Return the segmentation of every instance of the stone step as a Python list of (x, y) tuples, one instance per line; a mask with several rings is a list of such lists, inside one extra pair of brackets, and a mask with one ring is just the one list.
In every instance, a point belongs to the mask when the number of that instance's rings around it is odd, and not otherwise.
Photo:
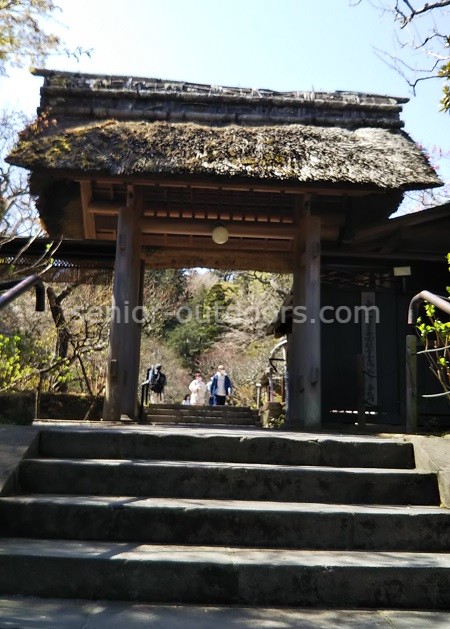
[(89, 429), (43, 428), (40, 435), (40, 453), (43, 457), (144, 459), (206, 461), (292, 465), (305, 465), (345, 467), (414, 468), (413, 444), (386, 439), (315, 436), (302, 435), (290, 436), (283, 433), (271, 433), (261, 430), (255, 430), (250, 433), (201, 430), (185, 429), (158, 430), (134, 429)]
[(259, 419), (259, 415), (257, 411), (246, 407), (221, 406), (199, 405), (151, 405), (153, 404), (144, 407), (147, 412), (153, 415), (190, 415), (213, 416), (226, 416), (251, 417), (255, 419)]
[(257, 412), (247, 408), (242, 407), (242, 408), (222, 406), (210, 406), (190, 405), (175, 407), (158, 407), (155, 405), (150, 405), (145, 407), (147, 411), (151, 411), (156, 414), (171, 414), (175, 413), (190, 414), (188, 413), (197, 414), (220, 415), (228, 415), (251, 416), (257, 417), (259, 416)]
[(66, 598), (123, 600), (168, 603), (235, 604), (293, 606), (434, 609), (448, 609), (450, 605), (450, 555), (441, 553), (347, 552), (265, 549), (209, 547), (184, 547), (111, 542), (90, 542), (17, 539), (3, 539), (0, 548), (0, 593), (14, 595)]
[(163, 403), (165, 404), (151, 404), (145, 408), (153, 409), (155, 412), (162, 411), (187, 411), (191, 410), (196, 411), (205, 411), (221, 413), (231, 413), (251, 414), (258, 415), (257, 411), (247, 406), (243, 406), (225, 405), (221, 406), (205, 405), (190, 405)]
[(107, 496), (94, 497), (51, 495), (0, 497), (0, 535), (53, 539), (138, 542), (149, 544), (160, 544), (287, 548), (298, 549), (450, 552), (450, 511), (436, 507), (401, 507), (316, 504), (312, 503), (292, 503), (227, 501), (196, 499), (150, 498)]
[(24, 459), (20, 465), (18, 477), (19, 485), (25, 493), (41, 493), (91, 495), (133, 495), (155, 497), (199, 498), (302, 502), (322, 502), (326, 503), (439, 505), (439, 495), (436, 474), (406, 470), (290, 466), (184, 461), (174, 461), (63, 459)]
[(190, 415), (194, 416), (219, 417), (250, 417), (254, 419), (259, 419), (259, 415), (255, 413), (242, 411), (235, 411), (221, 412), (217, 410), (214, 410), (214, 407), (204, 407), (206, 408), (199, 407), (187, 406), (180, 409), (154, 409), (151, 405), (146, 408), (147, 413), (156, 416), (183, 416)]
[(147, 406), (143, 415), (143, 423), (168, 423), (175, 424), (180, 423), (187, 424), (196, 423), (208, 424), (239, 425), (260, 425), (260, 420), (258, 412), (248, 407), (222, 406), (198, 405), (161, 404)]
[(180, 424), (197, 424), (199, 423), (207, 425), (244, 425), (255, 426), (260, 425), (259, 419), (249, 415), (220, 415), (196, 414), (188, 413), (184, 414), (171, 412), (172, 413), (154, 414), (150, 412), (145, 412), (142, 423), (148, 423), (155, 424), (159, 423)]

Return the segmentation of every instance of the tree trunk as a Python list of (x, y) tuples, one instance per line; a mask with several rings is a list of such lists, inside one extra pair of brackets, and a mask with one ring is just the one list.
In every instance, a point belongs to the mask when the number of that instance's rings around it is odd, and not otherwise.
[[(57, 331), (57, 337), (55, 349), (55, 356), (62, 361), (66, 359), (68, 355), (69, 341), (70, 337), (66, 321), (60, 299), (56, 295), (52, 287), (47, 287), (47, 296), (51, 312)], [(66, 393), (68, 389), (67, 383), (63, 382), (58, 382), (55, 387), (55, 390), (62, 393)]]

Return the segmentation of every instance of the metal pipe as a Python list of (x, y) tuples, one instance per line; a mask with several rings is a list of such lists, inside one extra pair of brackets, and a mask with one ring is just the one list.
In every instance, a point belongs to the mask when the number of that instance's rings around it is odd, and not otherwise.
[(25, 292), (35, 286), (36, 288), (36, 311), (45, 311), (45, 292), (44, 285), (41, 279), (38, 275), (32, 275), (20, 280), (11, 281), (3, 283), (0, 287), (6, 285), (8, 289), (0, 297), (0, 309), (8, 304)]
[(422, 301), (426, 301), (431, 304), (440, 309), (445, 313), (450, 314), (450, 302), (447, 298), (437, 295), (425, 290), (423, 290), (412, 298), (409, 305), (408, 312), (408, 324), (414, 324), (416, 317), (416, 308), (417, 302)]

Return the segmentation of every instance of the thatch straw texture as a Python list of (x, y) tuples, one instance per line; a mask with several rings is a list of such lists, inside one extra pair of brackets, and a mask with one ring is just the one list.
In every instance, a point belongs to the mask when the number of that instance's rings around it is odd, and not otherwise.
[(440, 185), (440, 181), (420, 150), (404, 132), (373, 128), (350, 129), (304, 125), (252, 127), (233, 126), (211, 127), (188, 123), (140, 122), (108, 120), (63, 128), (59, 127), (36, 134), (26, 133), (8, 158), (9, 162), (32, 170), (71, 171), (116, 176), (139, 175), (186, 175), (235, 177), (249, 179), (287, 181), (305, 183), (367, 185), (389, 190), (422, 188)]

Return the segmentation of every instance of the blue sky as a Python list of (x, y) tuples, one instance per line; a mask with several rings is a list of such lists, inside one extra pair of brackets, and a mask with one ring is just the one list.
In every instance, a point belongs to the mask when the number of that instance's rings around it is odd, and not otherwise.
[[(79, 62), (64, 57), (48, 59), (47, 67), (85, 72), (133, 75), (191, 81), (219, 85), (229, 85), (280, 90), (347, 90), (412, 97), (402, 113), (406, 131), (418, 142), (427, 147), (439, 146), (449, 151), (449, 115), (439, 112), (440, 86), (438, 82), (425, 82), (419, 89), (417, 97), (413, 97), (401, 77), (378, 57), (374, 49), (392, 50), (394, 43), (394, 28), (391, 15), (383, 16), (366, 1), (352, 8), (346, 0), (57, 0), (61, 7), (59, 31), (69, 46), (93, 49), (91, 57), (82, 57)], [(38, 104), (41, 78), (30, 76), (26, 69), (12, 72), (9, 79), (0, 79), (1, 102), (11, 104), (31, 115)], [(450, 18), (446, 31), (450, 32)]]

